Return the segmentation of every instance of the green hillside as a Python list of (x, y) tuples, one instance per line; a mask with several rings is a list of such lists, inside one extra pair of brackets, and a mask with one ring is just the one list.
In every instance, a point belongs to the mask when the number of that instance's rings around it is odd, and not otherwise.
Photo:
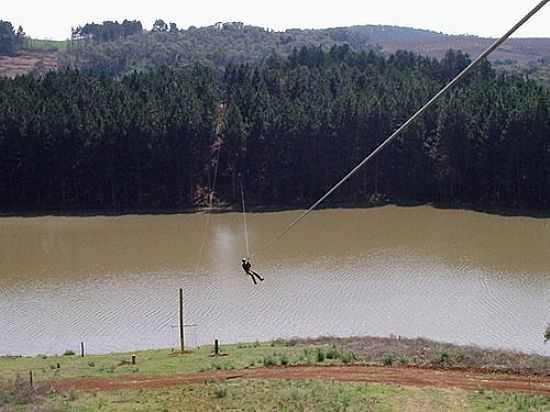
[[(238, 63), (253, 63), (264, 60), (275, 54), (287, 56), (305, 46), (318, 46), (327, 50), (333, 46), (348, 44), (353, 50), (377, 50), (385, 54), (392, 54), (399, 50), (409, 50), (434, 58), (442, 59), (448, 49), (460, 49), (472, 56), (477, 56), (495, 40), (465, 35), (457, 36), (423, 30), (392, 26), (378, 26), (370, 25), (312, 30), (292, 29), (280, 32), (235, 22), (231, 23), (220, 23), (211, 26), (172, 31), (146, 31), (112, 41), (100, 42), (89, 38), (74, 42), (68, 50), (59, 57), (61, 65), (117, 76), (135, 70), (148, 72), (164, 65), (174, 66), (200, 62), (219, 68)], [(493, 54), (491, 60), (497, 68), (523, 72), (542, 79), (548, 79), (548, 70), (550, 59), (550, 39), (512, 39)]]

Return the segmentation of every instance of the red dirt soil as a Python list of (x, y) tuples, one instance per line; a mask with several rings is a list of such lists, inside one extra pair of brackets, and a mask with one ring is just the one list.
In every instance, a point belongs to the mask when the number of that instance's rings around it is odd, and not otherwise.
[(188, 384), (199, 384), (211, 381), (223, 381), (231, 379), (271, 379), (294, 380), (331, 380), (347, 382), (389, 384), (418, 387), (455, 388), (470, 390), (485, 390), (522, 392), (550, 396), (550, 376), (531, 376), (500, 373), (483, 373), (478, 371), (387, 367), (373, 366), (297, 366), (295, 367), (286, 367), (247, 369), (238, 371), (228, 371), (167, 376), (153, 376), (147, 377), (123, 376), (112, 379), (96, 378), (75, 378), (48, 382), (46, 386), (57, 391), (79, 390), (88, 392), (153, 388), (160, 388)]

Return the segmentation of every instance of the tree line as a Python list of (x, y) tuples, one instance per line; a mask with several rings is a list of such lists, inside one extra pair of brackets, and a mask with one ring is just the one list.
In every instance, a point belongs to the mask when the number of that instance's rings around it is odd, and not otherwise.
[[(84, 39), (84, 41), (77, 41), (58, 57), (60, 66), (114, 77), (118, 77), (135, 71), (155, 71), (164, 65), (177, 66), (199, 63), (223, 70), (226, 65), (246, 63), (255, 64), (260, 63), (275, 53), (286, 57), (295, 49), (299, 49), (304, 46), (321, 46), (328, 49), (336, 45), (348, 44), (358, 50), (369, 50), (377, 48), (368, 41), (368, 34), (350, 29), (355, 35), (346, 35), (347, 31), (343, 29), (311, 30), (301, 30), (295, 29), (284, 32), (275, 32), (265, 28), (248, 25), (238, 22), (220, 22), (210, 26), (197, 28), (192, 26), (187, 29), (179, 29), (175, 23), (168, 23), (158, 18), (154, 23), (151, 31), (139, 31), (131, 35), (118, 37), (111, 41), (109, 36), (103, 41), (103, 36), (95, 35), (93, 41), (87, 41), (91, 37), (76, 35), (75, 39)], [(85, 25), (96, 29), (102, 25)]]
[(78, 26), (71, 29), (71, 39), (74, 40), (90, 39), (100, 43), (113, 41), (143, 32), (143, 27), (141, 21), (131, 21), (126, 19), (121, 23), (114, 21), (105, 21), (101, 24), (93, 23), (88, 23), (83, 26)]
[[(202, 204), (215, 179), (215, 201), (238, 204), (241, 180), (251, 204), (306, 205), (317, 199), (404, 121), (471, 60), (463, 53), (451, 50), (441, 61), (402, 51), (386, 58), (375, 52), (356, 52), (343, 45), (326, 50), (315, 47), (295, 49), (287, 59), (273, 54), (261, 64), (229, 65), (223, 73), (201, 65), (143, 73), (134, 72), (118, 80), (69, 70), (49, 73), (42, 77), (25, 76), (0, 80), (0, 207), (1, 211), (94, 210), (116, 211), (185, 208)], [(439, 202), (535, 209), (550, 207), (550, 93), (536, 83), (521, 76), (495, 72), (487, 61), (477, 70), (334, 195), (331, 201), (355, 203), (404, 201)]]
[(19, 49), (23, 47), (24, 42), (26, 35), (21, 25), (18, 28), (16, 32), (11, 22), (7, 21), (0, 20), (0, 55), (14, 55)]

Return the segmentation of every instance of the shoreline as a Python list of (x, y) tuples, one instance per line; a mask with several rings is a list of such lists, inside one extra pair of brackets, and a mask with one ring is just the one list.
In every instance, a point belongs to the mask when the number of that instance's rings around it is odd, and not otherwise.
[[(226, 204), (222, 203), (210, 209), (206, 207), (165, 208), (157, 209), (152, 208), (111, 210), (101, 209), (68, 210), (56, 209), (40, 211), (0, 212), (0, 218), (29, 218), (52, 217), (113, 217), (136, 216), (155, 216), (187, 214), (197, 214), (207, 212), (215, 214), (232, 213), (241, 213), (241, 204)], [(317, 208), (316, 211), (332, 209), (345, 209), (345, 210), (378, 208), (392, 206), (403, 208), (427, 206), (437, 210), (447, 210), (468, 211), (503, 217), (520, 217), (538, 219), (550, 219), (550, 210), (536, 209), (527, 209), (497, 206), (483, 206), (467, 203), (428, 202), (401, 200), (403, 201), (365, 202), (328, 202)], [(247, 213), (273, 213), (305, 210), (311, 205), (308, 203), (300, 203), (284, 205), (272, 204), (251, 204), (247, 208)]]
[[(308, 340), (280, 340), (262, 343), (223, 345), (217, 355), (210, 345), (182, 353), (178, 350), (154, 350), (106, 355), (66, 356), (7, 359), (0, 357), (0, 410), (81, 410), (180, 410), (181, 406), (200, 401), (200, 406), (194, 410), (280, 410), (282, 405), (304, 405), (303, 410), (341, 410), (342, 399), (355, 410), (362, 410), (369, 400), (385, 410), (402, 410), (409, 404), (415, 410), (435, 411), (444, 410), (474, 410), (474, 406), (486, 405), (483, 410), (519, 410), (527, 404), (533, 410), (545, 410), (550, 404), (550, 358), (544, 358), (544, 368), (527, 368), (519, 369), (485, 366), (464, 366), (453, 364), (459, 357), (463, 360), (474, 354), (465, 347), (463, 352), (451, 352), (445, 345), (422, 339), (411, 340), (397, 337), (385, 338), (327, 338)], [(398, 359), (393, 353), (396, 343), (419, 344), (427, 352), (430, 347), (440, 349), (424, 363), (403, 354)], [(383, 357), (369, 356), (366, 347), (374, 350), (377, 343), (386, 351)], [(349, 350), (350, 344), (363, 344), (356, 353)], [(507, 409), (493, 408), (500, 405)]]
[[(412, 338), (391, 335), (387, 337), (365, 336), (340, 337), (326, 336), (303, 338), (297, 337), (261, 342), (244, 342), (223, 344), (224, 347), (243, 348), (263, 346), (306, 347), (335, 347), (352, 354), (358, 359), (371, 363), (389, 365), (393, 364), (418, 368), (439, 369), (450, 369), (496, 371), (521, 374), (530, 374), (550, 376), (550, 356), (507, 349), (472, 345), (462, 345), (437, 341), (422, 337)], [(2, 362), (11, 361), (41, 359), (71, 359), (80, 358), (79, 351), (69, 349), (65, 352), (72, 355), (60, 354), (47, 355), (43, 354), (26, 355), (0, 354), (0, 372), (2, 368)], [(179, 349), (175, 348), (145, 348), (124, 352), (95, 353), (85, 354), (87, 358), (99, 358), (138, 355), (150, 352), (168, 352), (176, 355)], [(190, 353), (214, 346), (209, 344), (190, 348)]]

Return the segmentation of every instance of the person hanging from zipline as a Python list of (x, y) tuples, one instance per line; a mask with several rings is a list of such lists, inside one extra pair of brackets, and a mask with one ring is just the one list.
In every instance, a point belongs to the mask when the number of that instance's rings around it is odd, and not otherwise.
[(248, 274), (252, 279), (255, 285), (257, 285), (256, 277), (259, 281), (264, 281), (264, 278), (259, 274), (251, 269), (251, 264), (248, 260), (247, 258), (243, 258), (242, 261), (242, 267), (246, 274)]

